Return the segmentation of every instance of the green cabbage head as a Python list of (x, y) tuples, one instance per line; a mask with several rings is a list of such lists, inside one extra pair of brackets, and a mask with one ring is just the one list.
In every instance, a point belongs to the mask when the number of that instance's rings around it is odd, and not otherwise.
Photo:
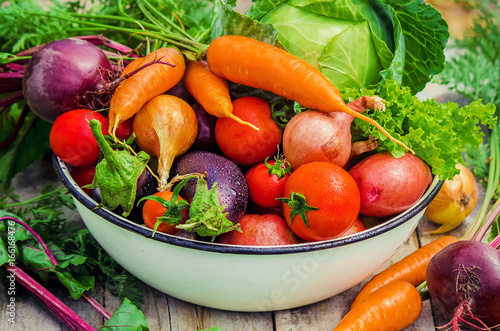
[(444, 68), (444, 49), (449, 36), (448, 27), (440, 13), (431, 6), (419, 0), (386, 0), (382, 1), (376, 0), (257, 0), (245, 15), (260, 22), (271, 24), (277, 32), (278, 40), (286, 50), (316, 67), (340, 90), (347, 88), (358, 88), (380, 86), (387, 80), (394, 80), (403, 85), (409, 86), (414, 94), (423, 89), (432, 76)]

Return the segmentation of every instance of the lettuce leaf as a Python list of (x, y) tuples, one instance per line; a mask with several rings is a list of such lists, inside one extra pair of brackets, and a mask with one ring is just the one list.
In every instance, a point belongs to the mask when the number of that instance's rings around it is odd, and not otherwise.
[[(464, 163), (462, 153), (467, 149), (478, 149), (484, 135), (478, 123), (492, 127), (496, 123), (495, 106), (491, 104), (485, 104), (479, 99), (461, 108), (454, 102), (440, 103), (433, 100), (420, 100), (412, 94), (409, 87), (402, 87), (395, 81), (388, 81), (378, 93), (376, 89), (347, 89), (342, 93), (346, 103), (354, 100), (364, 95), (377, 95), (387, 101), (385, 111), (366, 110), (364, 114), (375, 120), (390, 133), (413, 149), (416, 155), (426, 162), (432, 169), (433, 174), (439, 176), (440, 179), (450, 179), (459, 172), (455, 167), (455, 163)], [(354, 119), (351, 129), (354, 141), (366, 140), (371, 136), (379, 140), (380, 144), (378, 151), (387, 150), (397, 157), (401, 156), (406, 152), (402, 147), (392, 142), (373, 126), (359, 119)]]

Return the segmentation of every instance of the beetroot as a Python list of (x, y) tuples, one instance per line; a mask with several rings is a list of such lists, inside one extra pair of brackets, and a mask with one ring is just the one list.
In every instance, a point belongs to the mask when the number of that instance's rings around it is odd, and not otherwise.
[(494, 248), (484, 243), (474, 241), (462, 240), (448, 246), (438, 253), (430, 260), (427, 271), (427, 284), (433, 305), (451, 319), (453, 330), (459, 330), (459, 322), (465, 320), (475, 325), (479, 328), (484, 328), (484, 324), (490, 327), (500, 325), (500, 252)]
[(103, 51), (89, 42), (74, 38), (68, 38), (50, 42), (35, 53), (26, 68), (23, 79), (23, 91), (25, 99), (29, 107), (36, 115), (49, 122), (54, 122), (57, 117), (67, 111), (79, 108), (83, 104), (82, 100), (87, 92), (94, 92), (103, 88), (104, 76), (112, 70), (111, 64)]

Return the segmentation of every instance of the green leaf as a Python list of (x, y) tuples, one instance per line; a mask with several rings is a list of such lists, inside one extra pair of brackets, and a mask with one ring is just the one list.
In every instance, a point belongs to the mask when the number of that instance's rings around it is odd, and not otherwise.
[[(6, 149), (0, 149), (0, 169), (2, 169), (0, 176), (0, 185), (6, 188), (10, 187), (11, 180), (15, 175), (24, 171), (30, 165), (36, 161), (41, 159), (51, 151), (49, 139), (51, 124), (40, 119), (31, 117), (33, 116), (29, 116), (23, 130), (21, 130), (17, 138)], [(31, 123), (35, 124), (31, 127)]]
[(95, 284), (95, 278), (92, 276), (83, 275), (75, 273), (73, 274), (69, 272), (66, 268), (60, 265), (56, 265), (53, 270), (60, 282), (68, 289), (70, 294), (72, 298), (76, 300), (80, 298), (82, 294), (86, 291), (93, 291)]
[(223, 35), (237, 35), (249, 37), (259, 40), (278, 47), (281, 47), (277, 38), (277, 31), (269, 24), (263, 24), (247, 16), (233, 10), (231, 6), (220, 0), (216, 0), (215, 2), (211, 35), (212, 40)]
[(1, 266), (9, 262), (9, 254), (7, 250), (7, 248), (1, 236), (0, 239), (0, 266)]
[(383, 0), (393, 8), (401, 25), (404, 36), (405, 54), (403, 85), (409, 86), (414, 94), (422, 90), (431, 77), (437, 74), (443, 70), (445, 61), (444, 49), (448, 41), (449, 35), (448, 24), (439, 11), (427, 3), (416, 0), (407, 0), (403, 1), (397, 0)]
[(148, 331), (149, 329), (146, 319), (144, 315), (129, 299), (125, 298), (120, 306), (113, 315), (105, 324), (100, 330), (113, 331)]
[[(478, 124), (491, 125), (497, 122), (491, 118), (495, 111), (495, 107), (490, 104), (483, 104), (480, 99), (464, 107), (459, 107), (456, 103), (450, 102), (442, 104), (432, 100), (420, 100), (413, 95), (409, 87), (401, 87), (394, 81), (388, 81), (380, 91), (379, 96), (387, 101), (385, 111), (377, 111), (369, 109), (363, 113), (374, 119), (392, 135), (406, 144), (415, 151), (416, 155), (429, 164), (434, 175), (438, 175), (442, 179), (452, 178), (459, 172), (455, 167), (455, 163), (463, 163), (462, 153), (467, 149), (477, 149), (482, 141), (483, 134)], [(405, 152), (402, 147), (393, 143), (371, 125), (363, 121), (356, 119), (352, 122), (351, 130), (354, 141), (367, 140), (370, 135), (379, 140), (380, 144), (378, 151), (387, 150), (397, 157), (402, 156)], [(349, 89), (344, 91), (343, 95), (347, 103), (365, 95), (372, 95), (376, 93), (375, 89)]]

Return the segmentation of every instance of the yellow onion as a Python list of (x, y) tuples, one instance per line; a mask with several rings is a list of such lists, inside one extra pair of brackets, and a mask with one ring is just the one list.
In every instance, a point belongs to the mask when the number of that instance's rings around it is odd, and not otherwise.
[(444, 233), (452, 230), (461, 224), (464, 220), (474, 209), (476, 205), (478, 197), (478, 187), (474, 176), (468, 168), (461, 164), (457, 164), (456, 167), (461, 172), (451, 180), (446, 180), (437, 195), (428, 206), (424, 214), (431, 222), (442, 225), (437, 229), (430, 233)]
[(133, 126), (133, 131), (136, 136), (136, 142), (140, 149), (158, 160), (159, 185), (158, 190), (161, 191), (169, 190), (171, 185), (168, 181), (174, 158), (186, 152), (193, 144), (196, 138), (198, 130), (198, 122), (195, 112), (189, 104), (176, 96), (164, 94), (155, 97), (147, 102), (134, 117)]

